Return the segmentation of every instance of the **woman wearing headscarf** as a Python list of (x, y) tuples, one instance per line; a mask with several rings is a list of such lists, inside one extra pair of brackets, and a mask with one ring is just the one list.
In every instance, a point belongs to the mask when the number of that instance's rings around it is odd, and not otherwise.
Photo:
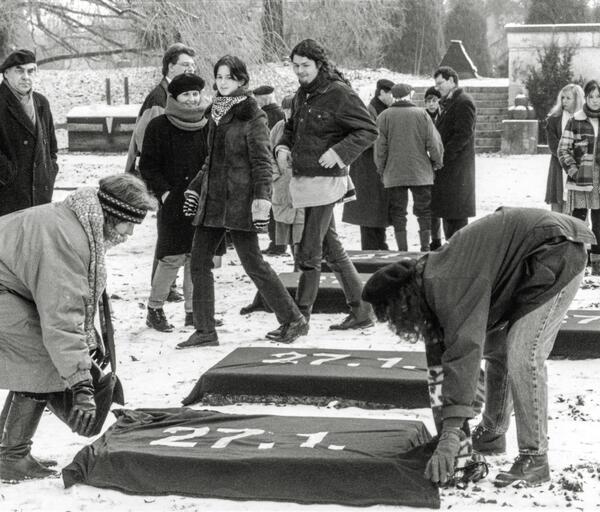
[(280, 326), (269, 334), (270, 339), (288, 344), (308, 332), (308, 325), (292, 298), (270, 266), (264, 261), (259, 247), (257, 232), (263, 232), (267, 227), (271, 205), (272, 173), (272, 161), (266, 115), (258, 106), (248, 91), (249, 77), (245, 63), (235, 56), (225, 55), (214, 65), (214, 76), (218, 93), (211, 106), (208, 137), (209, 155), (203, 169), (190, 184), (186, 196), (186, 213), (194, 215), (195, 234), (193, 242), (191, 267), (194, 291), (193, 307), (195, 332), (185, 341), (179, 344), (177, 348), (218, 345), (218, 337), (215, 329), (214, 303), (213, 257), (228, 228), (236, 251), (247, 274), (251, 278), (269, 307), (274, 311)]
[(205, 84), (202, 78), (193, 74), (181, 74), (172, 79), (168, 86), (168, 96), (164, 114), (153, 119), (146, 128), (139, 166), (141, 174), (159, 201), (160, 205), (157, 216), (157, 227), (158, 235), (155, 254), (159, 262), (152, 280), (151, 291), (147, 306), (147, 325), (159, 331), (170, 332), (173, 328), (166, 318), (163, 307), (180, 267), (184, 267), (183, 289), (184, 293), (185, 325), (193, 325), (192, 310), (192, 283), (190, 267), (191, 249), (194, 230), (190, 219), (183, 214), (184, 193), (189, 183), (200, 170), (207, 155), (207, 120), (205, 112), (209, 102), (201, 94)]

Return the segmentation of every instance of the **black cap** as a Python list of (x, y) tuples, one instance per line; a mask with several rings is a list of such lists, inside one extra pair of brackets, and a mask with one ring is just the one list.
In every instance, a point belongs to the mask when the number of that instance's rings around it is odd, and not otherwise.
[(391, 90), (393, 97), (397, 99), (402, 98), (410, 94), (411, 91), (413, 91), (413, 88), (409, 85), (405, 83), (401, 83), (393, 86)]
[(377, 85), (376, 86), (378, 90), (385, 90), (386, 92), (390, 90), (394, 86), (394, 82), (388, 79), (381, 79), (377, 81)]
[(252, 91), (255, 96), (258, 95), (265, 95), (272, 94), (274, 91), (274, 87), (273, 87), (269, 85), (261, 85)]
[(181, 93), (193, 90), (202, 91), (205, 85), (205, 81), (197, 75), (184, 73), (179, 75), (178, 75), (172, 79), (167, 88), (169, 93), (175, 98)]
[(35, 55), (32, 51), (25, 49), (20, 49), (15, 51), (8, 55), (0, 67), (0, 73), (2, 73), (8, 69), (12, 67), (32, 63), (36, 63), (36, 59)]
[(426, 99), (431, 96), (436, 96), (437, 98), (441, 98), (441, 93), (433, 86), (431, 86), (425, 91), (424, 95), (424, 99)]

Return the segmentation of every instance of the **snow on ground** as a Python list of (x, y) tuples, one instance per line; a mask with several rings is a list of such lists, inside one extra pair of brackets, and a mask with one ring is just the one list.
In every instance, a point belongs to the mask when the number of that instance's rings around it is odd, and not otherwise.
[[(114, 296), (113, 303), (120, 377), (124, 384), (128, 408), (153, 407), (177, 407), (201, 374), (231, 351), (240, 346), (271, 346), (262, 336), (277, 324), (272, 314), (258, 313), (242, 317), (238, 313), (240, 308), (250, 302), (255, 290), (233, 251), (224, 256), (222, 268), (216, 270), (216, 312), (225, 322), (219, 332), (221, 346), (201, 349), (175, 350), (175, 345), (189, 336), (193, 328), (183, 328), (184, 313), (182, 304), (166, 304), (166, 314), (177, 329), (167, 335), (145, 327), (145, 304), (149, 291), (149, 281), (155, 236), (155, 218), (151, 215), (135, 232), (129, 241), (108, 253), (109, 289)], [(499, 511), (505, 507), (521, 510), (543, 507), (550, 509), (599, 510), (600, 482), (600, 459), (598, 379), (600, 360), (552, 361), (548, 362), (550, 395), (550, 460), (553, 471), (552, 483), (535, 489), (495, 489), (488, 479), (467, 490), (442, 490), (442, 509)], [(12, 485), (0, 484), (0, 511), (66, 511), (77, 512), (106, 510), (123, 511), (279, 511), (284, 507), (290, 511), (340, 511), (354, 508), (331, 505), (306, 505), (265, 502), (240, 502), (172, 496), (130, 496), (117, 492), (78, 485), (66, 491), (60, 479), (48, 479)], [(546, 207), (543, 203), (548, 156), (517, 156), (479, 155), (477, 159), (477, 188), (479, 216), (492, 212), (499, 205)], [(341, 319), (343, 315), (313, 315), (309, 335), (297, 341), (294, 346), (303, 347), (393, 350), (422, 350), (420, 346), (396, 339), (382, 324), (365, 331), (347, 333), (327, 331), (328, 325)], [(353, 418), (421, 419), (433, 430), (429, 409), (407, 411), (305, 406), (270, 406), (257, 404), (211, 408), (223, 412), (336, 417)], [(57, 186), (68, 187), (96, 184), (98, 177), (123, 171), (124, 155), (60, 154), (59, 161), (61, 168)], [(75, 435), (49, 413), (45, 413), (34, 440), (33, 454), (56, 458), (64, 467), (88, 440)], [(598, 307), (599, 278), (588, 276), (572, 307), (577, 308)], [(511, 462), (516, 453), (514, 421), (508, 434), (509, 455), (490, 459), (492, 476)], [(338, 229), (347, 249), (360, 249), (358, 227), (338, 222)], [(292, 270), (292, 257), (270, 257), (269, 261), (277, 272)], [(411, 217), (409, 223), (410, 249), (418, 250), (416, 221)], [(374, 506), (373, 511), (409, 510), (397, 507)], [(60, 200), (67, 192), (58, 190), (55, 197)], [(261, 236), (261, 244), (267, 246), (266, 236)], [(388, 234), (393, 246), (393, 234), (390, 227)], [(341, 218), (341, 207), (335, 214)]]

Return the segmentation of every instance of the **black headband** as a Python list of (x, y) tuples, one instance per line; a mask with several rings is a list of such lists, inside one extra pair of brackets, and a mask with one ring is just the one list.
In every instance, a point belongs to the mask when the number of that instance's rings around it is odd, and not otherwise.
[(123, 220), (123, 221), (132, 222), (137, 224), (141, 224), (145, 217), (148, 210), (137, 208), (123, 201), (104, 191), (100, 190), (98, 192), (98, 196), (101, 207), (104, 212)]

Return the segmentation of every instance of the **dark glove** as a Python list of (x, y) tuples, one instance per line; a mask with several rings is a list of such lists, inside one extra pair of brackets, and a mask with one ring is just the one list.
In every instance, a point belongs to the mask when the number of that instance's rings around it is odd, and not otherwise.
[(184, 194), (185, 199), (183, 206), (183, 212), (185, 216), (194, 216), (198, 210), (199, 200), (199, 195), (196, 193), (188, 190)]
[(465, 435), (460, 428), (444, 428), (438, 442), (437, 448), (428, 463), (425, 472), (425, 477), (435, 483), (444, 484), (452, 478), (455, 470), (456, 458), (459, 452), (461, 444), (461, 440), (465, 438)]
[(94, 398), (92, 380), (86, 380), (77, 383), (71, 387), (73, 403), (72, 410), (67, 421), (73, 432), (83, 436), (89, 436), (95, 423), (96, 413), (96, 406)]

